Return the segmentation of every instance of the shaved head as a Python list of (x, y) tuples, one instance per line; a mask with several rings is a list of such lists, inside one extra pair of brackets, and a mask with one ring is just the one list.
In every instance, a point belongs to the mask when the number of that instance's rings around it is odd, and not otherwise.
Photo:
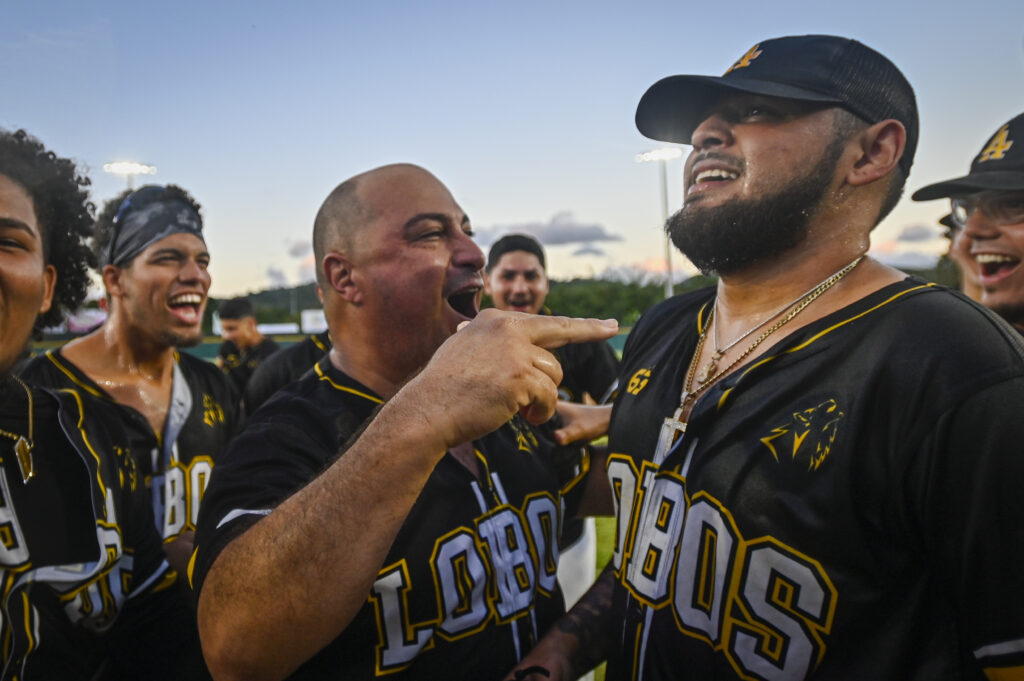
[(326, 287), (322, 265), (324, 256), (329, 252), (337, 250), (347, 253), (351, 251), (354, 236), (360, 227), (372, 220), (373, 215), (358, 197), (358, 185), (364, 174), (349, 179), (337, 186), (328, 196), (320, 208), (314, 221), (313, 240), (317, 282), (322, 288)]
[(438, 184), (439, 180), (424, 168), (411, 164), (402, 163), (382, 166), (352, 177), (338, 185), (327, 197), (319, 210), (314, 222), (313, 241), (317, 281), (321, 287), (326, 287), (322, 265), (324, 257), (333, 250), (351, 256), (356, 248), (358, 232), (375, 220), (387, 206), (387, 201), (397, 199), (393, 190), (403, 186), (402, 182), (412, 177), (428, 177)]

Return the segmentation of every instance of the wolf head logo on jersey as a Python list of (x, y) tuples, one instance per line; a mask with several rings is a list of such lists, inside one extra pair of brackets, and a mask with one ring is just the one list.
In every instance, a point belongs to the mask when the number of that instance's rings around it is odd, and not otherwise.
[(807, 460), (808, 471), (817, 470), (825, 461), (835, 440), (839, 423), (845, 416), (834, 399), (829, 399), (814, 407), (794, 412), (791, 423), (774, 428), (769, 435), (761, 438), (761, 442), (768, 448), (776, 461), (791, 460), (789, 461)]

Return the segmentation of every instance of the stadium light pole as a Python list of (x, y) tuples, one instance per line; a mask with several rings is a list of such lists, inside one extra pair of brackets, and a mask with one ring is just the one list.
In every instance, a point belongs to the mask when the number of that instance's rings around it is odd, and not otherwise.
[(138, 175), (155, 175), (158, 169), (154, 166), (132, 161), (115, 161), (103, 164), (103, 170), (108, 173), (122, 176), (126, 178), (127, 185), (127, 189), (133, 189), (134, 177)]
[[(678, 147), (665, 147), (635, 155), (635, 161), (639, 163), (657, 161), (660, 167), (661, 198), (662, 206), (662, 227), (666, 223), (669, 215), (668, 210), (667, 161), (682, 157), (684, 151)], [(670, 298), (674, 294), (673, 285), (673, 271), (671, 259), (671, 242), (666, 232), (665, 239), (666, 279), (665, 288), (665, 298)]]

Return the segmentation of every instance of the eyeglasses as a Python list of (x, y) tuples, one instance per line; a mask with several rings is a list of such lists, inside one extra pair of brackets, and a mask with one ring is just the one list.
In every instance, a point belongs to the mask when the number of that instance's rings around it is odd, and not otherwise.
[(953, 198), (951, 214), (953, 220), (958, 227), (964, 227), (972, 214), (979, 209), (997, 226), (1002, 226), (1019, 223), (1024, 223), (1024, 193), (1018, 192), (1013, 193), (1001, 192), (984, 192), (963, 197)]

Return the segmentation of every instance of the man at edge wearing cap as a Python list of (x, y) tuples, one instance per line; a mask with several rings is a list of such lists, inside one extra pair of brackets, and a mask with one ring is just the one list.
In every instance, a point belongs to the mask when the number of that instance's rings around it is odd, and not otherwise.
[(800, 36), (764, 41), (747, 52), (720, 78), (674, 75), (649, 88), (635, 116), (641, 132), (656, 139), (694, 145), (685, 167), (685, 205), (666, 225), (675, 244), (705, 272), (718, 272), (718, 286), (682, 295), (656, 306), (641, 319), (627, 342), (609, 439), (608, 475), (617, 496), (618, 532), (612, 563), (588, 594), (521, 663), (518, 678), (541, 679), (530, 667), (545, 667), (554, 679), (570, 679), (607, 656), (609, 679), (984, 679), (1024, 679), (1024, 589), (1020, 442), (1024, 440), (1024, 361), (1016, 335), (1002, 320), (948, 290), (907, 276), (866, 257), (871, 230), (897, 201), (912, 162), (919, 127), (913, 90), (892, 62), (858, 42), (829, 36)]
[(980, 302), (1001, 316), (1024, 334), (1024, 270), (1020, 267), (1024, 254), (1024, 113), (999, 127), (974, 159), (968, 175), (927, 186), (915, 192), (912, 198), (919, 201), (950, 197), (952, 205), (951, 219), (955, 227), (955, 244), (962, 242), (967, 256), (957, 262), (966, 266), (965, 278), (972, 276), (980, 283)]

